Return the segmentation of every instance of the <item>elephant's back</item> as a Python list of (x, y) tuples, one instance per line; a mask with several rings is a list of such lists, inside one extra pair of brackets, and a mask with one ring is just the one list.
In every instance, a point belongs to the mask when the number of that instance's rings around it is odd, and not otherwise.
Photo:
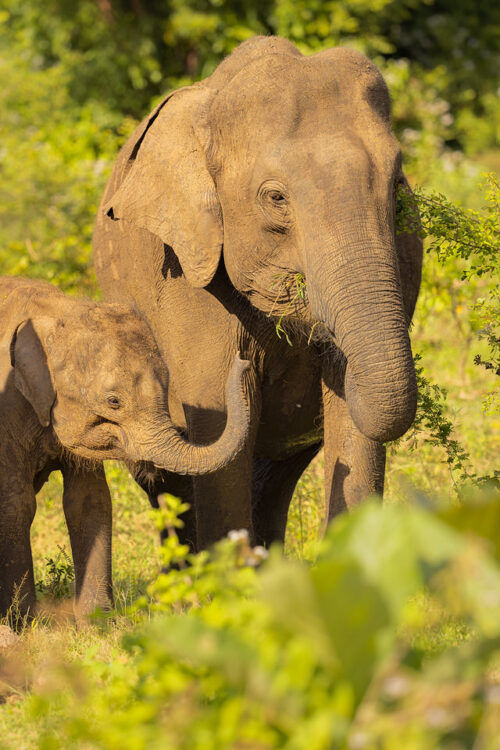
[(24, 290), (27, 295), (37, 294), (50, 295), (60, 295), (64, 294), (59, 289), (49, 282), (39, 279), (32, 279), (27, 277), (7, 276), (0, 276), (0, 305), (2, 305), (7, 301), (7, 297), (15, 290)]
[(93, 236), (93, 260), (99, 284), (106, 300), (120, 302), (124, 301), (123, 290), (123, 279), (129, 274), (124, 274), (122, 267), (128, 251), (133, 258), (136, 241), (130, 234), (134, 234), (134, 226), (127, 227), (128, 233), (123, 231), (125, 222), (115, 222), (109, 217), (104, 214), (104, 207), (121, 185), (125, 178), (132, 163), (134, 144), (146, 129), (149, 119), (149, 115), (137, 127), (119, 151), (109, 178), (100, 201), (95, 222)]
[[(35, 310), (38, 312), (56, 309), (60, 299), (65, 301), (66, 297), (58, 288), (46, 281), (21, 277), (0, 276), (0, 339), (5, 333), (10, 331), (23, 319), (33, 314)], [(54, 298), (58, 299), (54, 307)]]

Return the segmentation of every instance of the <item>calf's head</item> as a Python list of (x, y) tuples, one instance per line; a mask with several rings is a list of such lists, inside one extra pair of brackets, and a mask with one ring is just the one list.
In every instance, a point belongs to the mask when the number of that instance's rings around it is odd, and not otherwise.
[(226, 388), (228, 416), (225, 430), (215, 443), (200, 446), (189, 443), (172, 424), (167, 405), (167, 372), (147, 323), (121, 305), (78, 302), (68, 300), (66, 314), (59, 317), (40, 317), (26, 320), (17, 327), (11, 343), (11, 359), (16, 387), (30, 403), (42, 426), (52, 426), (61, 444), (71, 452), (88, 459), (122, 459), (151, 462), (157, 467), (183, 474), (201, 474), (213, 471), (228, 463), (242, 448), (248, 434), (249, 413), (242, 387), (243, 377), (249, 363), (235, 357)]

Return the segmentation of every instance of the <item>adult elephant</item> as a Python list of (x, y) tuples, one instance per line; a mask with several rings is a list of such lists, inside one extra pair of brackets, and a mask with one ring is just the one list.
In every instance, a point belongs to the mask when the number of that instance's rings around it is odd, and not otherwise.
[[(326, 498), (330, 517), (372, 491), (383, 492), (385, 442), (403, 435), (414, 419), (417, 389), (408, 331), (420, 284), (422, 247), (417, 235), (395, 235), (396, 189), (406, 182), (401, 169), (401, 152), (391, 132), (389, 94), (380, 73), (368, 59), (350, 48), (333, 48), (305, 58), (289, 41), (274, 37), (257, 37), (239, 46), (206, 80), (168, 95), (135, 131), (120, 153), (99, 211), (94, 240), (96, 271), (106, 299), (131, 302), (150, 323), (170, 373), (169, 408), (174, 421), (194, 442), (213, 442), (224, 429), (224, 385), (236, 351), (253, 363), (246, 377), (246, 391), (251, 411), (251, 431), (243, 453), (221, 470), (205, 477), (183, 479), (171, 473), (149, 479), (151, 500), (161, 489), (180, 494), (195, 505), (184, 534), (194, 547), (205, 547), (232, 528), (248, 527), (255, 541), (266, 544), (284, 537), (288, 507), (297, 481), (324, 441)], [(288, 338), (277, 336), (276, 322), (289, 327)]]

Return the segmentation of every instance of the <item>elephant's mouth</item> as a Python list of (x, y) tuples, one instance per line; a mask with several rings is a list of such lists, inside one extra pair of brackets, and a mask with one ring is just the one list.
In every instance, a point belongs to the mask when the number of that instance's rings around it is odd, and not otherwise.
[(90, 461), (117, 460), (123, 460), (127, 457), (125, 453), (120, 447), (115, 445), (95, 447), (89, 447), (81, 443), (72, 445), (65, 444), (63, 447), (70, 453)]
[(241, 277), (232, 281), (241, 293), (251, 302), (252, 306), (270, 317), (295, 317), (303, 319), (309, 315), (305, 277), (300, 273), (290, 268), (273, 263), (267, 258), (265, 262), (260, 262), (258, 266), (243, 273)]
[(64, 440), (64, 445), (67, 449), (76, 454), (90, 460), (122, 460), (131, 454), (127, 451), (129, 442), (124, 432), (120, 426), (106, 421), (103, 421), (94, 426), (84, 434), (70, 442)]
[(334, 335), (323, 322), (313, 315), (307, 293), (307, 281), (303, 274), (286, 267), (271, 264), (262, 267), (246, 277), (246, 282), (239, 292), (249, 300), (254, 309), (259, 311), (274, 324), (277, 337), (292, 345), (299, 343), (310, 345), (321, 345), (323, 352), (338, 353)]

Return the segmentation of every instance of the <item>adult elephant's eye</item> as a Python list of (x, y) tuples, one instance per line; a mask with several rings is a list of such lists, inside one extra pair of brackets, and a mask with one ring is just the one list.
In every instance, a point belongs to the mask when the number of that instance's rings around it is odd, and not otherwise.
[(265, 219), (263, 226), (264, 231), (270, 232), (276, 234), (285, 234), (291, 226), (291, 208), (287, 197), (288, 193), (286, 187), (277, 180), (268, 180), (261, 185), (258, 192), (257, 197), (260, 207)]
[(286, 200), (283, 194), (278, 191), (272, 191), (268, 194), (273, 203), (280, 204), (285, 204)]
[(115, 396), (110, 396), (108, 397), (107, 398), (107, 403), (111, 408), (116, 409), (120, 408), (120, 403), (119, 399)]

